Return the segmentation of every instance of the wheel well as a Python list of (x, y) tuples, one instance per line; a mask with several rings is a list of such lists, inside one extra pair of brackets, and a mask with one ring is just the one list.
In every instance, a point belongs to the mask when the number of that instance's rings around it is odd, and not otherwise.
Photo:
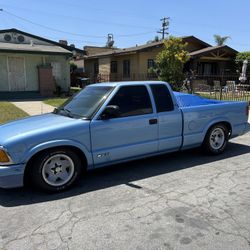
[(224, 124), (222, 125), (226, 126), (227, 130), (228, 128), (229, 134), (229, 138), (230, 138), (232, 131), (232, 127), (230, 123), (225, 121), (221, 121), (223, 122), (218, 122), (211, 125), (208, 129), (206, 133), (207, 136), (207, 134), (211, 127), (212, 127), (218, 124)]
[(228, 122), (219, 122), (222, 124), (226, 126), (229, 132), (229, 138), (231, 135), (232, 131), (232, 127), (230, 123)]
[(78, 157), (79, 155), (82, 162), (82, 165), (85, 171), (86, 169), (87, 171), (87, 159), (84, 153), (79, 148), (72, 146), (57, 146), (59, 147), (54, 147), (45, 149), (38, 152), (31, 157), (27, 163), (26, 166), (24, 174), (24, 185), (28, 184), (28, 182), (30, 174), (30, 170), (32, 166), (33, 161), (41, 154), (47, 151), (53, 150), (56, 149), (60, 150), (61, 149), (69, 149), (77, 153)]

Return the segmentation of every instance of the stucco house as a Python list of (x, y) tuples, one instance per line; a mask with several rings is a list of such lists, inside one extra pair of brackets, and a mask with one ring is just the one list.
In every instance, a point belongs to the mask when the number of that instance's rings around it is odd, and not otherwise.
[[(102, 52), (95, 51), (95, 53), (89, 53), (86, 50), (86, 55), (81, 59), (78, 59), (78, 64), (82, 59), (82, 64), (84, 63), (85, 71), (93, 82), (97, 80), (104, 81), (131, 80), (140, 80), (149, 79), (155, 77), (154, 75), (148, 73), (148, 69), (154, 66), (154, 62), (156, 55), (163, 49), (163, 41), (160, 41), (134, 47), (121, 49), (114, 49)], [(183, 42), (187, 44), (187, 49), (189, 53), (190, 59), (185, 66), (185, 70), (187, 71), (191, 69), (196, 71), (200, 75), (218, 75), (225, 71), (229, 72), (233, 61), (237, 53), (237, 51), (225, 45), (221, 46), (212, 46), (194, 36), (182, 37)]]
[(70, 86), (70, 66), (69, 62), (76, 54), (81, 55), (85, 52), (72, 46), (68, 46), (66, 41), (58, 42), (53, 41), (31, 34), (15, 29), (7, 29), (5, 30), (0, 30), (0, 95), (7, 95), (11, 93), (39, 93), (43, 96), (51, 96), (55, 90), (57, 85), (63, 91), (67, 91)]

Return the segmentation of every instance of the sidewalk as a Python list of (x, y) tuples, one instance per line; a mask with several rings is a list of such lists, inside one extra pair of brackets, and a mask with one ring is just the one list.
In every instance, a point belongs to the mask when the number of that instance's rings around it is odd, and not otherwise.
[(52, 112), (54, 109), (54, 107), (47, 104), (45, 104), (41, 101), (12, 101), (14, 102), (10, 102), (27, 113), (32, 116), (41, 114), (48, 113)]

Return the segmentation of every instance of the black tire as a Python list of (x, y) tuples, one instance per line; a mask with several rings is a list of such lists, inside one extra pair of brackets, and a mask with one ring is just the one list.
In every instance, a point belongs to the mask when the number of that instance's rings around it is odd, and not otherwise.
[[(33, 185), (39, 189), (48, 192), (59, 192), (67, 189), (73, 185), (77, 181), (81, 175), (83, 168), (82, 162), (80, 158), (73, 150), (60, 148), (61, 149), (51, 149), (43, 152), (38, 155), (37, 156), (32, 163), (29, 176)], [(50, 185), (48, 182), (44, 168), (48, 165), (49, 160), (55, 158), (63, 159), (63, 157), (67, 157), (73, 165), (71, 173), (68, 180), (64, 180), (67, 182), (62, 184), (58, 183), (56, 185)], [(57, 173), (56, 169), (53, 174), (55, 177)], [(54, 168), (55, 170), (58, 166), (56, 162)], [(51, 164), (52, 165), (55, 163)]]
[[(203, 142), (202, 147), (203, 151), (207, 154), (212, 155), (216, 155), (220, 154), (224, 152), (228, 142), (229, 138), (229, 131), (227, 127), (223, 124), (219, 123), (212, 126), (208, 131)], [(215, 142), (210, 138), (214, 136), (215, 131), (223, 132), (224, 138), (219, 144), (218, 142), (218, 147), (216, 147)]]

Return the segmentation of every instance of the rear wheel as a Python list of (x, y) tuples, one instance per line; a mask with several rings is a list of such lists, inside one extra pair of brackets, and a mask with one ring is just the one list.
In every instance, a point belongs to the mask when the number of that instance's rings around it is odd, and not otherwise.
[(205, 152), (209, 154), (215, 155), (223, 153), (227, 145), (229, 137), (229, 132), (227, 127), (223, 124), (215, 124), (215, 125), (211, 127), (207, 133), (202, 146)]
[(42, 153), (36, 157), (33, 163), (31, 170), (31, 179), (34, 185), (42, 190), (52, 192), (56, 192), (64, 190), (68, 188), (74, 184), (79, 177), (81, 173), (83, 168), (81, 160), (77, 154), (73, 151), (69, 149), (52, 149)]

